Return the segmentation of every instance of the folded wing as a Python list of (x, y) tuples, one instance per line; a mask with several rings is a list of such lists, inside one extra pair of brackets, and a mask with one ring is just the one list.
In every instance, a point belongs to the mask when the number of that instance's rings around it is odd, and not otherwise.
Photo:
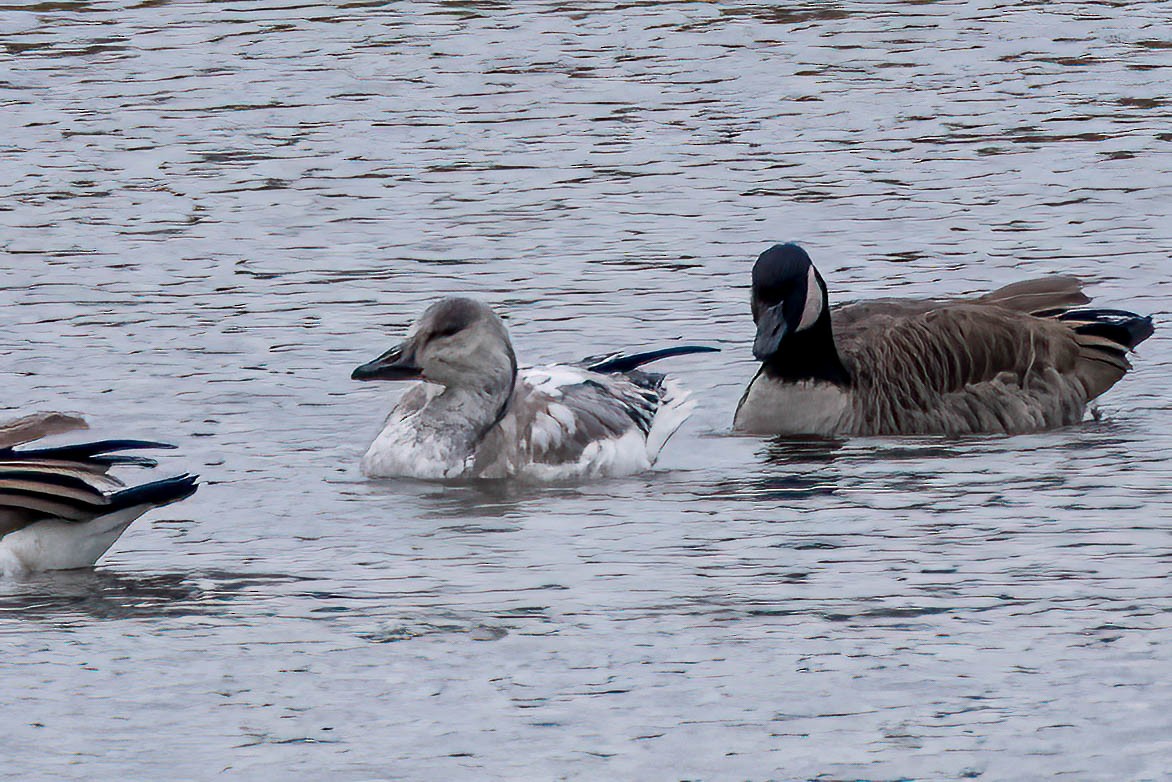
[(605, 375), (576, 367), (558, 366), (532, 368), (524, 371), (514, 403), (519, 431), (529, 433), (528, 443), (532, 461), (541, 464), (579, 463), (585, 458), (626, 457), (646, 459), (646, 440), (661, 404), (662, 376), (640, 373), (643, 377), (633, 378), (623, 375)]
[(844, 307), (835, 328), (843, 359), (854, 376), (870, 425), (876, 432), (1025, 430), (1077, 422), (1086, 403), (1105, 392), (1131, 368), (1126, 354), (1153, 332), (1151, 319), (1125, 311), (1081, 308), (1089, 302), (1076, 278), (1056, 276), (1016, 283), (974, 300), (947, 302), (875, 302)]

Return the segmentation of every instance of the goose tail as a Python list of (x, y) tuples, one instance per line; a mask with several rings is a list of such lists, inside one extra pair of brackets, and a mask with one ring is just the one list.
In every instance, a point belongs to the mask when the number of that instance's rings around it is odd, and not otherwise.
[(1076, 309), (1063, 312), (1053, 317), (1067, 324), (1078, 334), (1097, 338), (1113, 344), (1117, 349), (1132, 350), (1154, 334), (1154, 322), (1152, 316), (1142, 316), (1128, 311), (1109, 309)]
[(109, 497), (112, 511), (143, 505), (154, 507), (161, 507), (185, 499), (195, 493), (199, 485), (197, 475), (186, 474), (151, 482), (119, 491)]
[(1153, 334), (1155, 329), (1153, 318), (1122, 310), (1085, 308), (1066, 310), (1049, 315), (1073, 330), (1080, 352), (1080, 358), (1077, 371), (1087, 392), (1088, 399), (1094, 399), (1119, 381), (1133, 367), (1127, 355)]

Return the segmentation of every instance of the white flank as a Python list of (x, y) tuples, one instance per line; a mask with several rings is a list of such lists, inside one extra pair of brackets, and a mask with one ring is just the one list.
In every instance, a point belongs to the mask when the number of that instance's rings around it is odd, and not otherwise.
[(560, 464), (529, 463), (523, 466), (519, 476), (526, 479), (541, 481), (557, 481), (583, 478), (610, 477), (634, 474), (649, 469), (651, 465), (642, 433), (636, 429), (631, 429), (619, 437), (593, 441), (588, 444), (577, 461)]
[(453, 458), (448, 443), (435, 438), (421, 437), (418, 431), (410, 425), (410, 417), (406, 420), (389, 423), (371, 444), (361, 461), (361, 470), (365, 476), (374, 478), (407, 477), (432, 480), (459, 477), (466, 469), (466, 460)]
[(744, 432), (765, 434), (834, 436), (848, 426), (851, 409), (851, 399), (848, 392), (831, 383), (814, 381), (785, 382), (773, 380), (762, 374), (753, 381), (742, 404), (735, 414), (734, 429)]
[(108, 550), (132, 522), (149, 510), (152, 506), (143, 504), (104, 515), (87, 522), (68, 522), (56, 519), (48, 519), (37, 522), (0, 538), (0, 572), (11, 575), (35, 571), (72, 569), (90, 567)]

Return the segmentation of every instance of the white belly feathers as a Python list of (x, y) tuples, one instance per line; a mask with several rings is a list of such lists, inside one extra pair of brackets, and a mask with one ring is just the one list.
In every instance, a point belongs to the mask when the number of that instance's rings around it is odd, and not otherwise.
[(736, 414), (734, 428), (739, 431), (750, 433), (786, 435), (831, 436), (843, 433), (848, 427), (851, 407), (849, 392), (832, 383), (815, 381), (781, 382), (761, 374), (751, 384)]

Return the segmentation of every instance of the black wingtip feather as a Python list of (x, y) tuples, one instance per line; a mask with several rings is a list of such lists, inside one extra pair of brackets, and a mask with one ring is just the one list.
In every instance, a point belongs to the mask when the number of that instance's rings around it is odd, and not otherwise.
[(111, 495), (110, 500), (112, 509), (121, 509), (144, 504), (159, 507), (179, 501), (193, 495), (198, 487), (196, 475), (187, 474), (160, 480), (123, 490)]
[(133, 466), (145, 468), (153, 468), (158, 466), (157, 460), (146, 457), (129, 455), (99, 455), (88, 458), (88, 461), (95, 463), (113, 466)]
[(704, 346), (683, 345), (671, 347), (642, 353), (613, 357), (586, 367), (590, 371), (604, 373), (623, 373), (632, 371), (644, 365), (664, 358), (682, 355), (702, 353), (719, 352), (719, 348)]
[(1136, 318), (1129, 326), (1129, 331), (1132, 335), (1132, 340), (1130, 347), (1134, 348), (1154, 334), (1154, 319), (1150, 316)]
[(66, 460), (79, 460), (119, 451), (149, 449), (174, 449), (178, 447), (171, 444), (150, 441), (128, 440), (107, 440), (45, 448), (16, 450), (13, 452), (24, 458), (40, 458)]

